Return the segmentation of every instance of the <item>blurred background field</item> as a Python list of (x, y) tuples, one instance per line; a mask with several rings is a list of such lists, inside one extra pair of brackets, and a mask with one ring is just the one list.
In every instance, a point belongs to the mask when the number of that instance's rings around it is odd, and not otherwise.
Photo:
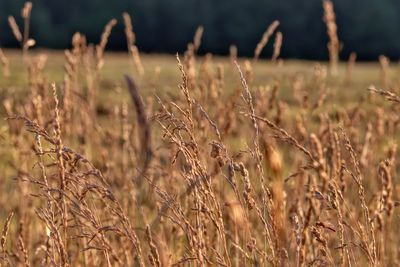
[[(136, 77), (142, 82), (146, 88), (143, 93), (147, 93), (151, 92), (155, 89), (166, 92), (175, 92), (177, 88), (176, 82), (180, 79), (180, 75), (175, 55), (171, 54), (150, 54), (142, 53), (141, 55), (145, 72), (145, 77)], [(343, 97), (350, 95), (364, 94), (366, 89), (369, 85), (377, 82), (381, 83), (381, 68), (379, 62), (357, 62), (352, 73), (351, 82), (346, 82), (346, 73), (348, 66), (347, 61), (342, 61), (339, 67), (339, 78), (329, 78), (335, 87), (337, 87), (339, 95)], [(254, 65), (254, 81), (257, 86), (263, 85), (275, 79), (284, 78), (293, 78), (297, 75), (309, 75), (315, 72), (315, 67), (322, 66), (327, 70), (328, 65), (317, 61), (307, 60), (300, 60), (286, 59), (282, 65), (277, 65), (269, 60), (261, 60)], [(108, 89), (111, 89), (123, 81), (123, 75), (132, 73), (132, 64), (128, 53), (111, 51), (105, 54), (105, 59), (106, 63), (104, 67), (101, 71), (103, 83), (107, 84)], [(9, 58), (11, 74), (9, 78), (0, 77), (0, 85), (4, 87), (19, 87), (17, 93), (28, 89), (27, 78), (27, 68), (22, 59), (21, 51), (15, 49), (6, 49), (5, 52)], [(48, 59), (44, 70), (48, 81), (60, 82), (63, 80), (64, 72), (65, 56), (63, 51), (57, 50), (34, 49), (31, 51), (32, 57), (37, 57), (44, 54)], [(229, 76), (233, 75), (237, 72), (228, 57), (224, 56), (213, 55), (212, 57), (215, 64), (221, 63)], [(393, 61), (388, 72), (389, 79), (396, 80), (400, 69), (400, 64)], [(159, 71), (158, 85), (151, 84), (154, 79), (154, 73)], [(229, 85), (236, 84), (239, 78), (227, 80)], [(290, 97), (290, 89), (284, 89), (282, 95)], [(205, 60), (201, 58), (197, 62), (198, 66)], [(239, 61), (242, 62), (252, 58), (240, 58)], [(347, 90), (350, 86), (353, 90)]]

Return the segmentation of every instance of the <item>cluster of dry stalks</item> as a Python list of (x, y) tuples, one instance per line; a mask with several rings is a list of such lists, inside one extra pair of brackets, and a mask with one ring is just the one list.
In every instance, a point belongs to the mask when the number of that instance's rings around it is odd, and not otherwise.
[[(1, 219), (0, 262), (2, 266), (343, 266), (398, 266), (400, 262), (398, 246), (400, 242), (395, 226), (397, 220), (396, 145), (387, 138), (400, 132), (399, 98), (395, 93), (370, 87), (370, 91), (388, 98), (392, 105), (365, 91), (365, 96), (353, 105), (332, 108), (328, 103), (334, 96), (324, 67), (318, 64), (311, 76), (295, 75), (287, 80), (277, 77), (273, 83), (255, 87), (252, 63), (247, 60), (242, 66), (236, 62), (237, 48), (231, 47), (231, 66), (213, 63), (211, 55), (197, 56), (203, 28), (199, 27), (184, 56), (177, 55), (177, 69), (181, 75), (178, 94), (166, 94), (143, 97), (144, 92), (132, 78), (126, 76), (126, 85), (132, 99), (132, 105), (121, 103), (104, 110), (98, 97), (102, 89), (102, 69), (107, 40), (117, 20), (111, 20), (105, 28), (99, 45), (89, 45), (81, 33), (73, 35), (72, 49), (64, 51), (66, 60), (64, 82), (49, 85), (44, 70), (46, 56), (30, 57), (28, 35), (21, 38), (14, 19), (9, 19), (16, 37), (20, 39), (27, 68), (30, 95), (22, 99), (15, 99), (12, 94), (2, 93), (3, 112), (7, 118), (3, 139), (7, 142), (7, 153), (1, 159), (12, 171), (11, 177), (15, 177), (11, 189), (6, 177), (0, 177), (0, 192), (14, 191), (1, 200)], [(135, 37), (129, 14), (123, 14), (128, 46), (137, 77), (145, 74), (135, 43)], [(255, 51), (256, 59), (279, 23), (273, 22)], [(281, 88), (287, 82), (294, 95), (285, 101), (280, 95)], [(283, 35), (277, 34), (273, 61), (278, 58)], [(352, 57), (345, 80), (350, 80), (356, 56)], [(226, 67), (234, 69), (237, 77), (225, 77)], [(227, 88), (226, 79), (237, 79), (236, 87)], [(0, 50), (3, 66), (9, 64)], [(390, 86), (390, 79), (385, 75), (385, 84)], [(399, 89), (392, 83), (393, 90)]]

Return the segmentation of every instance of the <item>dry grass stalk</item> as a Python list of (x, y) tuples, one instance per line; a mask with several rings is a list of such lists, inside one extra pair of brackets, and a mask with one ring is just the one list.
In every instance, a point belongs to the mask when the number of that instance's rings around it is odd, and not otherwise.
[(379, 61), (381, 68), (381, 82), (383, 87), (388, 87), (389, 83), (389, 68), (390, 62), (389, 58), (383, 55), (380, 55), (379, 57)]
[(266, 123), (267, 126), (273, 130), (277, 131), (280, 135), (281, 136), (275, 136), (278, 138), (283, 140), (283, 141), (288, 143), (292, 145), (298, 149), (308, 157), (313, 166), (318, 166), (318, 162), (315, 159), (310, 151), (306, 148), (298, 141), (293, 137), (285, 130), (284, 129), (279, 127), (268, 119), (267, 118), (263, 118), (255, 115), (250, 114), (246, 114), (246, 115), (251, 116), (254, 120), (258, 120), (262, 122)]
[(24, 32), (23, 36), (24, 42), (23, 48), (24, 46), (24, 50), (26, 50), (30, 47), (34, 45), (36, 43), (32, 40), (34, 39), (29, 39), (30, 19), (32, 8), (32, 2), (26, 2), (21, 12), (21, 15), (24, 20)]
[(236, 46), (234, 45), (230, 45), (229, 50), (230, 60), (232, 64), (237, 61), (238, 55), (238, 50)]
[(341, 128), (342, 136), (343, 134), (345, 146), (350, 155), (352, 163), (355, 169), (355, 175), (347, 169), (346, 170), (352, 177), (356, 183), (358, 187), (358, 192), (359, 198), (364, 215), (364, 225), (368, 233), (363, 237), (366, 249), (370, 260), (372, 264), (376, 264), (377, 260), (377, 255), (375, 233), (374, 224), (371, 219), (370, 212), (366, 203), (365, 190), (363, 183), (363, 177), (361, 172), (360, 165), (358, 158), (349, 138), (343, 128)]
[(65, 190), (66, 186), (65, 175), (65, 170), (64, 161), (62, 155), (62, 151), (63, 145), (61, 137), (61, 125), (59, 111), (59, 102), (57, 94), (57, 89), (55, 83), (52, 84), (53, 96), (55, 104), (54, 110), (55, 114), (54, 137), (56, 141), (55, 145), (57, 150), (56, 153), (60, 171), (60, 188), (61, 190)]
[(146, 235), (150, 249), (149, 259), (152, 266), (157, 267), (161, 267), (161, 264), (159, 255), (158, 250), (155, 244), (154, 243), (149, 225), (147, 225), (146, 228)]
[(132, 21), (130, 15), (124, 11), (123, 15), (123, 19), (125, 27), (125, 34), (127, 41), (127, 47), (132, 61), (138, 72), (140, 76), (144, 75), (144, 70), (140, 56), (139, 51), (136, 45), (135, 46), (136, 38), (135, 34), (133, 30)]
[(334, 7), (332, 1), (328, 0), (323, 0), (324, 17), (324, 21), (327, 28), (327, 32), (329, 39), (328, 47), (330, 64), (330, 74), (334, 76), (338, 75), (338, 66), (340, 46), (337, 30), (336, 17), (334, 11)]
[(371, 85), (367, 90), (371, 92), (372, 93), (378, 94), (383, 96), (389, 101), (397, 103), (400, 103), (400, 96), (399, 96), (392, 92), (380, 89), (378, 89), (373, 85)]
[(67, 248), (67, 230), (68, 226), (67, 221), (68, 213), (65, 199), (64, 198), (64, 193), (63, 193), (66, 189), (67, 185), (66, 178), (66, 170), (63, 155), (63, 145), (61, 135), (61, 127), (59, 107), (59, 102), (57, 93), (57, 89), (55, 83), (53, 83), (52, 86), (54, 102), (55, 102), (54, 113), (55, 111), (55, 117), (54, 134), (57, 162), (59, 170), (59, 185), (60, 193), (59, 197), (61, 205), (61, 213), (63, 229), (63, 241), (60, 240), (60, 242), (64, 242), (63, 246)]
[(23, 240), (22, 236), (20, 235), (18, 238), (18, 240), (19, 248), (21, 252), (23, 255), (23, 262), (25, 267), (29, 267), (30, 265), (28, 255), (28, 251), (27, 253), (26, 247)]
[(2, 253), (6, 252), (6, 245), (7, 237), (10, 227), (11, 221), (14, 215), (14, 212), (11, 212), (8, 216), (3, 227), (3, 228), (0, 241), (0, 250)]
[(132, 21), (130, 15), (126, 12), (125, 12), (122, 14), (125, 27), (125, 33), (127, 40), (128, 48), (135, 44), (136, 40), (136, 38), (135, 34), (133, 30)]
[(254, 59), (256, 62), (260, 56), (262, 51), (267, 44), (270, 38), (273, 34), (279, 25), (280, 24), (279, 21), (275, 20), (276, 21), (273, 21), (264, 33), (261, 39), (257, 45), (254, 52)]
[(8, 77), (10, 76), (9, 62), (2, 49), (0, 47), (0, 61), (2, 65), (3, 71), (3, 76), (7, 78)]
[(11, 29), (17, 41), (21, 43), (23, 40), (22, 34), (19, 28), (17, 23), (16, 22), (14, 17), (13, 16), (9, 16), (8, 18), (8, 22)]
[[(235, 63), (237, 68), (239, 72), (241, 82), (244, 90), (242, 96), (248, 107), (251, 114), (251, 118), (255, 132), (255, 142), (258, 142), (259, 138), (259, 129), (257, 121), (255, 118), (255, 111), (252, 94), (251, 93), (247, 83), (247, 79), (251, 78), (249, 77), (245, 78), (238, 63), (236, 61)], [(248, 70), (250, 70), (252, 65), (248, 62), (246, 65)], [(248, 76), (250, 76), (249, 73)]]
[(201, 40), (203, 35), (204, 29), (204, 27), (203, 26), (199, 26), (196, 30), (193, 40), (193, 43), (195, 52), (197, 52), (201, 44)]
[(197, 87), (196, 80), (196, 58), (194, 44), (190, 42), (187, 46), (187, 50), (185, 51), (184, 58), (184, 63), (183, 63), (187, 77), (188, 81), (188, 87), (193, 88)]
[(115, 19), (111, 19), (106, 25), (101, 36), (100, 42), (96, 47), (96, 59), (97, 61), (96, 66), (97, 70), (99, 70), (103, 67), (104, 63), (104, 52), (113, 28), (117, 23), (117, 20)]
[(382, 198), (381, 203), (382, 205), (381, 210), (384, 210), (389, 217), (391, 217), (393, 213), (393, 209), (394, 205), (393, 200), (393, 179), (391, 173), (391, 169), (390, 162), (388, 161), (384, 161), (379, 164), (378, 170), (380, 177), (381, 175), (382, 183)]
[(277, 61), (280, 55), (283, 39), (283, 35), (279, 30), (276, 34), (274, 44), (274, 48), (272, 57), (272, 61), (275, 62)]
[(130, 47), (130, 49), (131, 55), (137, 70), (138, 70), (139, 75), (143, 76), (144, 74), (144, 70), (140, 56), (139, 51), (137, 47), (137, 46), (134, 45)]
[(141, 169), (138, 176), (132, 180), (139, 185), (143, 183), (143, 176), (145, 176), (148, 168), (152, 159), (151, 134), (151, 129), (150, 124), (148, 120), (146, 109), (142, 97), (139, 92), (139, 89), (133, 79), (129, 76), (125, 76), (131, 98), (134, 105), (137, 117), (137, 122), (139, 126), (141, 139), (141, 146), (142, 164)]
[(346, 74), (345, 82), (350, 85), (353, 79), (353, 74), (355, 63), (356, 63), (357, 55), (355, 52), (352, 52), (350, 55), (347, 63)]

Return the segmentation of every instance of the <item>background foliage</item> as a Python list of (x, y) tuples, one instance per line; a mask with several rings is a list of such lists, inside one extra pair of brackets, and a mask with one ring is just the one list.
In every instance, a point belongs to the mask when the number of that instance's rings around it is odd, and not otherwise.
[[(227, 54), (230, 43), (238, 46), (240, 56), (251, 56), (255, 46), (268, 25), (277, 18), (281, 23), (280, 30), (284, 35), (282, 57), (323, 59), (327, 57), (326, 47), (327, 39), (322, 18), (323, 14), (321, 0), (287, 0), (283, 1), (265, 0), (174, 0), (168, 1), (159, 0), (33, 0), (32, 35), (40, 47), (63, 48), (69, 47), (72, 34), (78, 30), (86, 34), (90, 42), (97, 42), (105, 23), (113, 16), (121, 21), (121, 13), (126, 10), (132, 15), (139, 48), (146, 52), (175, 52), (184, 50), (187, 43), (191, 40), (197, 25), (203, 25), (205, 29), (201, 50), (221, 54)], [(341, 58), (346, 59), (351, 51), (357, 52), (359, 59), (376, 59), (378, 55), (383, 54), (396, 59), (400, 54), (400, 0), (334, 0), (340, 39), (343, 43)], [(12, 47), (17, 45), (7, 24), (7, 15), (14, 15), (20, 22), (20, 10), (25, 0), (0, 0), (0, 46)], [(110, 48), (116, 50), (126, 49), (122, 23), (119, 23), (110, 40)], [(267, 56), (271, 53), (271, 42), (262, 55)]]

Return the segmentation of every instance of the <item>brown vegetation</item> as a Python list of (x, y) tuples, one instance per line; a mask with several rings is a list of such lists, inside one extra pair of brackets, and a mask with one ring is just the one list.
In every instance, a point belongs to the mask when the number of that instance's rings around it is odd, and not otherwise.
[[(123, 14), (130, 58), (135, 66), (123, 85), (128, 90), (132, 100), (129, 106), (124, 101), (102, 103), (98, 97), (104, 88), (101, 69), (107, 63), (104, 56), (108, 39), (116, 20), (111, 20), (106, 26), (99, 45), (88, 45), (83, 34), (74, 34), (71, 49), (65, 51), (65, 70), (63, 82), (49, 84), (44, 68), (48, 58), (29, 55), (27, 34), (21, 35), (14, 19), (9, 20), (17, 39), (23, 43), (22, 50), (28, 74), (29, 95), (17, 100), (10, 92), (0, 95), (6, 122), (0, 136), (7, 145), (7, 151), (1, 154), (2, 167), (11, 169), (10, 177), (0, 177), (1, 214), (0, 265), (5, 266), (330, 266), (396, 266), (400, 264), (398, 249), (400, 241), (395, 224), (398, 219), (397, 145), (393, 142), (400, 131), (398, 84), (390, 79), (388, 67), (383, 67), (385, 86), (394, 92), (369, 87), (361, 97), (349, 105), (330, 106), (336, 92), (327, 90), (333, 82), (320, 63), (306, 76), (277, 76), (271, 84), (256, 87), (253, 67), (260, 62), (238, 61), (236, 46), (231, 47), (231, 65), (215, 64), (211, 54), (201, 56), (197, 54), (204, 28), (199, 27), (184, 56), (176, 55), (176, 70), (181, 75), (177, 92), (157, 95), (145, 91), (157, 84), (159, 68), (152, 74), (140, 60), (129, 14)], [(279, 23), (274, 21), (254, 52), (256, 60)], [(344, 85), (352, 81), (355, 53), (350, 59), (347, 73), (341, 76)], [(283, 35), (278, 31), (272, 60), (278, 60)], [(292, 93), (290, 98), (283, 98), (280, 92), (285, 83)], [(324, 1), (327, 23), (332, 23), (329, 3)], [(144, 88), (133, 77), (144, 76), (150, 81)], [(8, 61), (0, 49), (0, 58), (8, 72)], [(29, 19), (30, 8), (28, 4), (22, 13)], [(233, 77), (226, 77), (226, 68), (236, 73)], [(230, 78), (236, 84), (230, 88), (225, 84)], [(330, 47), (337, 46), (332, 37)], [(391, 103), (374, 95), (380, 94)], [(335, 55), (330, 55), (335, 65)]]

